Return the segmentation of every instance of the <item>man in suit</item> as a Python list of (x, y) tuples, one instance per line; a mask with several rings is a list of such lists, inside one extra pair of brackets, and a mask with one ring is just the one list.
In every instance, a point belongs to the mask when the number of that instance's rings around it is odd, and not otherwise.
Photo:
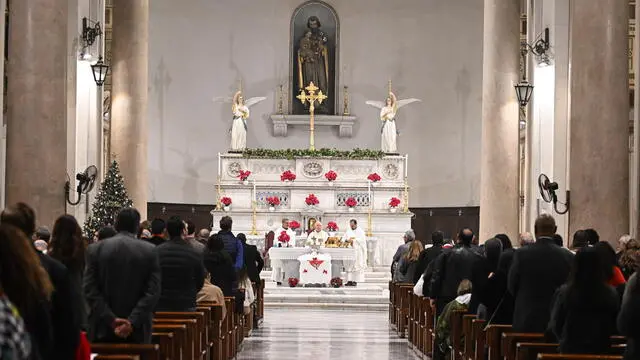
[(233, 222), (231, 217), (227, 216), (223, 216), (219, 223), (221, 229), (217, 234), (223, 239), (224, 245), (224, 249), (230, 256), (235, 268), (236, 272), (243, 268), (244, 264), (244, 249), (241, 241), (236, 238), (231, 231)]
[(555, 244), (553, 237), (557, 229), (554, 218), (547, 214), (542, 214), (536, 220), (534, 228), (536, 240), (534, 244), (521, 248), (515, 252), (512, 265), (508, 277), (508, 289), (515, 299), (515, 306), (513, 318), (513, 329), (517, 332), (544, 332), (548, 326), (552, 305), (552, 300), (556, 289), (566, 282), (570, 271), (573, 255), (569, 252)]
[[(444, 243), (444, 233), (441, 231), (434, 231), (431, 236), (432, 242), (432, 246), (427, 248), (421, 252), (420, 256), (419, 256), (413, 281), (414, 284), (418, 282), (420, 278), (423, 273), (425, 275), (424, 280), (426, 284), (429, 284), (430, 282), (432, 271), (427, 274), (427, 269), (430, 263), (437, 258), (442, 251), (442, 247)], [(428, 289), (428, 287), (423, 287), (423, 291), (426, 288)], [(428, 290), (425, 292), (428, 294)]]
[(160, 284), (161, 274), (156, 247), (149, 243), (135, 238), (140, 221), (140, 213), (134, 208), (125, 208), (118, 214), (115, 227), (118, 232), (116, 236), (91, 245), (88, 250), (84, 282), (85, 295), (90, 308), (89, 323), (89, 339), (93, 342), (109, 342), (150, 343), (151, 339), (153, 314), (161, 293)]
[(236, 237), (242, 242), (244, 250), (244, 261), (250, 281), (256, 284), (260, 284), (260, 277), (259, 275), (262, 270), (264, 266), (264, 262), (260, 254), (255, 245), (251, 245), (246, 243), (247, 240), (245, 234), (239, 233)]

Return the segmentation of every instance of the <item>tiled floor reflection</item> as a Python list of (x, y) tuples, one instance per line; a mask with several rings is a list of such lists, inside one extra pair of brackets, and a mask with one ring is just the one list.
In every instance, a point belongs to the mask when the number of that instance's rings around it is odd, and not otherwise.
[(243, 348), (236, 359), (243, 360), (274, 360), (313, 359), (350, 360), (365, 359), (369, 360), (398, 359), (418, 359), (409, 348), (405, 339), (401, 339), (389, 329), (387, 312), (342, 311), (330, 310), (303, 310), (265, 309), (265, 319), (260, 329), (254, 331), (253, 335), (243, 341)]

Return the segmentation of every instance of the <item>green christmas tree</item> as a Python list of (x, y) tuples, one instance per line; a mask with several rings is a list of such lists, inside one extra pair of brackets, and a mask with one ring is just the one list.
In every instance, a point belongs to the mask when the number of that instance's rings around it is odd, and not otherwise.
[(107, 225), (114, 225), (116, 216), (122, 208), (130, 207), (133, 205), (132, 200), (128, 197), (123, 178), (120, 174), (118, 163), (114, 160), (111, 164), (104, 180), (101, 185), (98, 193), (93, 204), (91, 213), (85, 222), (84, 230), (87, 237), (93, 238), (95, 232)]

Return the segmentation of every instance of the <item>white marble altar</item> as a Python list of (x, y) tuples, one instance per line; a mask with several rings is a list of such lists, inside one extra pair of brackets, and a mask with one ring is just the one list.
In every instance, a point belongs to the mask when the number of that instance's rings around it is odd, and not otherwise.
[[(412, 213), (403, 211), (409, 189), (405, 185), (407, 158), (403, 156), (386, 156), (380, 159), (364, 160), (327, 158), (268, 159), (260, 158), (245, 158), (240, 154), (219, 154), (219, 184), (216, 190), (219, 197), (227, 196), (233, 200), (229, 212), (218, 210), (212, 211), (214, 230), (222, 216), (228, 215), (233, 218), (233, 231), (246, 233), (250, 241), (255, 243), (262, 252), (264, 248), (264, 234), (277, 228), (284, 217), (300, 222), (302, 226), (301, 232), (306, 230), (312, 217), (326, 225), (331, 220), (339, 225), (338, 237), (348, 228), (349, 219), (356, 219), (359, 225), (367, 234), (370, 266), (389, 266), (397, 246), (401, 244), (403, 233), (411, 227)], [(278, 196), (282, 202), (273, 213), (264, 199), (270, 196)], [(298, 176), (294, 182), (282, 182), (279, 177), (285, 170), (290, 170)], [(388, 203), (393, 196), (403, 201), (396, 212), (390, 212)], [(237, 177), (240, 170), (248, 170), (252, 172), (247, 185), (243, 184)], [(343, 202), (349, 197), (354, 197), (359, 202), (354, 211), (350, 212)], [(312, 207), (305, 205), (305, 198), (311, 193), (315, 194), (320, 203)], [(323, 175), (331, 169), (338, 174), (337, 180), (330, 184)], [(371, 184), (366, 177), (375, 172), (381, 176), (381, 181)]]

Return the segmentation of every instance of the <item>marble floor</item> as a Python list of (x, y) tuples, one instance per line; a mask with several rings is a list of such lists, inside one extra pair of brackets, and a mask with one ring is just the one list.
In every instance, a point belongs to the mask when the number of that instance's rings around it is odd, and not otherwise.
[(309, 309), (265, 309), (264, 321), (261, 327), (243, 342), (242, 349), (237, 356), (237, 360), (275, 360), (312, 359), (351, 360), (362, 359), (373, 360), (396, 359), (410, 360), (419, 359), (408, 346), (407, 341), (398, 337), (396, 333), (389, 328), (387, 311), (356, 311)]

